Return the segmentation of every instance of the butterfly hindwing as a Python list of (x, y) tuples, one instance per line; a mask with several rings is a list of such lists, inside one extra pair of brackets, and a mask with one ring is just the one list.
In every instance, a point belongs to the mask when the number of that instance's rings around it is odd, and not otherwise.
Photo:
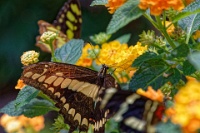
[(40, 41), (40, 39), (41, 35), (45, 32), (50, 31), (54, 32), (58, 34), (54, 42), (53, 43), (53, 47), (54, 49), (59, 48), (62, 46), (71, 39), (74, 38), (80, 38), (81, 30), (81, 26), (82, 22), (80, 5), (79, 0), (70, 0), (66, 2), (65, 2), (63, 6), (60, 10), (56, 18), (51, 25), (50, 23), (49, 23), (43, 20), (39, 20), (38, 22), (39, 30), (40, 35), (36, 37), (36, 46), (40, 47), (42, 51), (51, 53), (51, 50), (49, 44), (46, 44)]
[(62, 7), (53, 23), (53, 25), (65, 34), (66, 34), (69, 39), (76, 38), (80, 38), (81, 28), (82, 21), (81, 14), (80, 4), (78, 0), (70, 0), (66, 2), (65, 3), (63, 7)]
[[(93, 124), (95, 128), (95, 133), (101, 133), (104, 129), (104, 125), (106, 121), (107, 116), (105, 111), (100, 109), (99, 96), (99, 91), (102, 90), (104, 91), (107, 88), (115, 87), (115, 80), (111, 75), (107, 74), (103, 77), (99, 77), (99, 73), (90, 69), (82, 67), (69, 64), (62, 63), (44, 62), (39, 63), (30, 65), (24, 68), (24, 70), (20, 79), (26, 84), (34, 87), (42, 91), (49, 96), (56, 102), (56, 106), (60, 109), (60, 113), (64, 116), (65, 122), (70, 125), (70, 132), (71, 132), (78, 128), (81, 131), (88, 131), (88, 124)], [(107, 80), (108, 82), (103, 83)]]
[(125, 90), (117, 90), (114, 88), (110, 88), (105, 91), (105, 93), (103, 99), (101, 103), (101, 108), (108, 109), (110, 112), (110, 114), (114, 114), (113, 119), (120, 124), (119, 125), (119, 126), (122, 131), (128, 133), (133, 133), (131, 132), (138, 133), (146, 133), (146, 132), (150, 133), (154, 133), (155, 129), (154, 124), (155, 124), (161, 120), (156, 116), (155, 115), (158, 109), (158, 108), (163, 107), (163, 105), (156, 101), (151, 100), (145, 97), (131, 91)]
[(51, 52), (51, 48), (50, 48), (49, 44), (45, 44), (45, 43), (40, 41), (40, 39), (41, 35), (45, 32), (50, 31), (57, 33), (57, 36), (53, 43), (53, 48), (55, 49), (60, 47), (68, 41), (69, 41), (69, 37), (68, 39), (67, 37), (64, 33), (57, 29), (51, 24), (45, 21), (41, 20), (38, 21), (39, 31), (40, 35), (36, 37), (36, 46), (40, 47), (41, 50), (45, 52), (49, 52), (49, 53)]

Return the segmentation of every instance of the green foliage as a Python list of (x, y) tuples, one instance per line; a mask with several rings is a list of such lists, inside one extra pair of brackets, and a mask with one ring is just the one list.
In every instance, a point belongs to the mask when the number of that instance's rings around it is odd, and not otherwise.
[(171, 56), (173, 56), (175, 58), (183, 57), (187, 57), (187, 56), (189, 53), (189, 48), (187, 44), (182, 44), (172, 50), (171, 53), (170, 57)]
[(108, 0), (96, 0), (92, 1), (92, 2), (90, 6), (99, 5), (104, 5), (108, 3)]
[(1, 113), (5, 113), (11, 116), (18, 116), (23, 114), (24, 115), (28, 117), (33, 117), (46, 114), (48, 112), (52, 110), (54, 110), (58, 111), (56, 107), (49, 101), (44, 99), (43, 100), (39, 99), (36, 98), (37, 94), (38, 96), (39, 91), (30, 86), (26, 86), (20, 91), (16, 99), (5, 106), (1, 109), (0, 110)]
[(122, 36), (121, 36), (118, 38), (115, 39), (118, 40), (121, 44), (128, 43), (129, 39), (130, 41), (131, 35), (132, 34), (126, 34)]
[(139, 88), (146, 90), (148, 86), (152, 86), (156, 91), (158, 89), (167, 82), (171, 82), (173, 84), (177, 83), (179, 80), (183, 78), (183, 76), (180, 71), (176, 68), (173, 68), (167, 64), (164, 60), (160, 59), (151, 59), (153, 60), (149, 60), (142, 64), (142, 65), (137, 71), (132, 78), (129, 85), (129, 89), (135, 91)]
[(53, 110), (58, 111), (58, 110), (52, 103), (47, 100), (34, 98), (35, 99), (33, 99), (29, 102), (30, 103), (26, 105), (23, 111), (23, 114), (27, 117), (32, 117), (30, 118), (37, 116), (43, 115)]
[(37, 90), (33, 87), (29, 86), (25, 86), (18, 94), (18, 95), (15, 101), (15, 107), (18, 108), (22, 107), (27, 104), (34, 98), (38, 95), (39, 91), (40, 90)]
[(199, 64), (200, 58), (200, 52), (194, 52), (189, 55), (189, 60), (192, 65), (198, 70), (200, 70), (200, 62)]
[(12, 116), (18, 116), (23, 114), (23, 108), (16, 108), (15, 105), (15, 101), (12, 101), (10, 102), (2, 108), (0, 109), (0, 113), (4, 113), (9, 115)]
[(68, 125), (64, 123), (64, 119), (62, 115), (57, 115), (59, 116), (55, 119), (53, 120), (55, 121), (52, 128), (50, 129), (54, 132), (58, 132), (63, 129), (68, 130), (69, 130), (69, 125)]
[(90, 38), (94, 43), (98, 44), (102, 44), (106, 42), (110, 39), (111, 35), (109, 34), (103, 33), (105, 32), (101, 32), (98, 34), (96, 34), (92, 36), (90, 36)]
[[(200, 3), (199, 5), (200, 0), (197, 0), (197, 1), (192, 4), (191, 4), (182, 11), (185, 12), (194, 12), (195, 10), (195, 13), (180, 20), (179, 21), (178, 23), (180, 27), (186, 31), (187, 35), (186, 41), (188, 42), (189, 40), (189, 38), (192, 34), (193, 33), (197, 30), (198, 30), (200, 23), (200, 11), (199, 7), (200, 9)], [(187, 15), (189, 15), (188, 13)]]
[(56, 61), (62, 62), (65, 63), (73, 64), (77, 62), (77, 61), (80, 57), (82, 53), (82, 49), (84, 44), (84, 41), (80, 39), (73, 39), (71, 40), (60, 48), (59, 48), (55, 50), (55, 55)]
[(138, 18), (142, 15), (143, 12), (140, 8), (139, 10), (138, 3), (139, 5), (139, 0), (129, 0), (117, 10), (112, 17), (112, 18), (109, 24), (108, 25), (107, 29), (107, 33), (110, 34), (114, 33), (121, 28), (129, 23), (133, 20), (137, 19)]
[(157, 130), (157, 132), (166, 133), (181, 133), (181, 130), (179, 126), (174, 124), (169, 121), (165, 123), (162, 123), (158, 124), (156, 128)]

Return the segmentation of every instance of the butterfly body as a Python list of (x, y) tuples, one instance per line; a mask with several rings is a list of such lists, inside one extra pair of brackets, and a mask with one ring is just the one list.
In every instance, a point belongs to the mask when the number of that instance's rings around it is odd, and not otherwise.
[(104, 125), (106, 121), (107, 117), (107, 112), (99, 107), (100, 105), (100, 100), (99, 95), (100, 91), (105, 91), (107, 88), (116, 87), (115, 80), (110, 74), (106, 74), (107, 67), (103, 66), (99, 73), (90, 69), (74, 65), (62, 63), (44, 62), (39, 63), (35, 64), (25, 67), (20, 79), (26, 84), (34, 87), (42, 91), (49, 96), (56, 102), (56, 107), (60, 108), (60, 112), (64, 117), (66, 123), (70, 125), (70, 131), (74, 131), (75, 129), (79, 128), (80, 131), (88, 131), (88, 124), (94, 124), (95, 129), (94, 130), (98, 133), (104, 131)]

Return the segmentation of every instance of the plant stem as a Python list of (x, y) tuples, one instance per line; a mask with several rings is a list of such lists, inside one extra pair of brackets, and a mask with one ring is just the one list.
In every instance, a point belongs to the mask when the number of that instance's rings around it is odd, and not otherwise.
[(157, 16), (155, 17), (158, 25), (158, 28), (157, 29), (161, 32), (168, 42), (170, 46), (174, 49), (176, 48), (176, 46), (172, 40), (169, 35), (166, 31), (165, 24), (163, 27), (162, 22), (162, 20), (161, 22), (160, 16)]

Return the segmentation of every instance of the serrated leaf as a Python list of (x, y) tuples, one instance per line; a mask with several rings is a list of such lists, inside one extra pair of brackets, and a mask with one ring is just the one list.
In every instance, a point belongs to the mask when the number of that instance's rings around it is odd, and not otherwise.
[(135, 91), (139, 88), (146, 90), (148, 86), (152, 86), (155, 90), (159, 89), (161, 86), (168, 82), (170, 82), (173, 84), (177, 83), (181, 79), (183, 78), (182, 74), (180, 73), (178, 69), (174, 68), (172, 68), (166, 64), (163, 60), (150, 60), (152, 61), (144, 64), (143, 65), (143, 66), (139, 68), (132, 78), (129, 85), (129, 89)]
[(162, 123), (156, 125), (156, 131), (159, 133), (181, 133), (181, 129), (180, 126), (177, 125), (172, 123), (169, 121), (168, 122)]
[(177, 58), (178, 57), (187, 57), (187, 56), (189, 52), (189, 48), (187, 44), (182, 44), (177, 47), (172, 51), (171, 50), (171, 54), (172, 56)]
[(193, 74), (196, 70), (192, 64), (187, 60), (183, 62), (183, 74), (185, 75), (189, 75)]
[(16, 108), (19, 108), (27, 104), (34, 98), (38, 95), (39, 91), (40, 90), (37, 90), (33, 87), (29, 86), (25, 86), (18, 94), (17, 99), (16, 97), (15, 104)]
[(108, 3), (108, 0), (93, 0), (90, 6), (99, 5), (104, 5)]
[(161, 56), (156, 54), (156, 53), (151, 52), (147, 52), (145, 53), (140, 56), (135, 60), (134, 61), (132, 65), (132, 67), (139, 67), (144, 63), (147, 61), (158, 59), (159, 59), (163, 58)]
[(185, 8), (184, 8), (182, 12), (180, 12), (175, 16), (174, 16), (172, 20), (173, 20), (173, 23), (175, 23), (181, 19), (182, 19), (189, 16), (190, 15), (198, 13), (200, 13), (200, 8), (199, 7), (200, 5), (199, 4), (200, 0), (199, 0), (192, 2), (192, 3)]
[(112, 17), (112, 18), (109, 24), (108, 23), (107, 32), (109, 34), (111, 34), (115, 32), (119, 29), (121, 28), (133, 20), (137, 19), (138, 18), (142, 15), (144, 11), (142, 10), (138, 7), (139, 1), (140, 0), (129, 0), (118, 9), (116, 11)]
[(130, 41), (131, 34), (126, 34), (114, 40), (118, 40), (121, 44), (128, 43), (129, 39)]
[(188, 56), (188, 58), (190, 63), (198, 70), (200, 70), (200, 62), (199, 64), (200, 60), (200, 52), (195, 52), (191, 54)]
[(197, 12), (193, 14), (182, 19), (178, 21), (178, 25), (187, 32), (187, 38), (191, 36), (194, 31), (195, 33), (196, 29), (197, 31), (200, 25), (200, 3), (199, 5), (200, 0), (198, 0), (196, 1), (185, 8), (182, 12), (195, 12), (193, 11)]
[(6, 105), (2, 108), (0, 109), (0, 113), (4, 113), (9, 115), (12, 116), (18, 116), (22, 114), (23, 113), (23, 109), (22, 108), (18, 108), (18, 110), (15, 106), (15, 101), (12, 101)]
[(55, 55), (56, 59), (64, 63), (75, 64), (80, 57), (82, 53), (82, 49), (84, 44), (84, 41), (80, 39), (73, 39), (71, 40), (60, 48), (57, 48), (55, 51)]
[(56, 107), (50, 102), (46, 100), (42, 99), (38, 99), (34, 98), (36, 99), (32, 99), (29, 104), (26, 105), (24, 109), (23, 114), (28, 117), (33, 117), (41, 115), (43, 115), (49, 112), (49, 111), (56, 110)]

